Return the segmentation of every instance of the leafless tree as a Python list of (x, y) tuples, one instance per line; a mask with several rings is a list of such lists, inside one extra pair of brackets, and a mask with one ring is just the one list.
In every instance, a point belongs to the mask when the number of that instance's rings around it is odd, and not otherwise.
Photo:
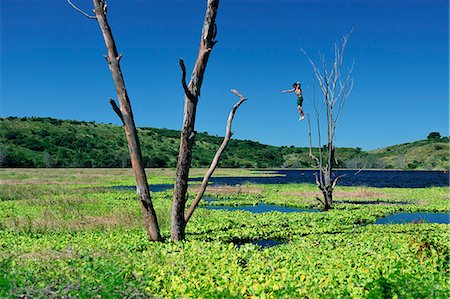
[(229, 115), (226, 128), (226, 135), (202, 181), (201, 186), (193, 202), (187, 212), (185, 213), (187, 197), (188, 179), (192, 156), (192, 152), (195, 140), (195, 124), (196, 110), (205, 71), (209, 56), (216, 42), (217, 27), (215, 21), (219, 4), (219, 0), (208, 0), (205, 18), (203, 26), (199, 52), (190, 80), (189, 85), (186, 82), (186, 70), (183, 59), (180, 59), (180, 65), (182, 72), (182, 85), (185, 93), (184, 104), (184, 116), (180, 141), (180, 147), (177, 165), (172, 208), (171, 231), (171, 241), (184, 240), (186, 225), (203, 196), (209, 180), (218, 164), (221, 155), (227, 146), (233, 134), (231, 130), (232, 121), (236, 111), (241, 104), (248, 99), (235, 90), (230, 90), (241, 99), (233, 106)]
[(185, 223), (186, 225), (192, 215), (198, 204), (202, 198), (206, 190), (209, 180), (213, 174), (217, 166), (220, 159), (221, 155), (226, 148), (233, 134), (231, 130), (232, 122), (236, 111), (243, 102), (248, 99), (243, 96), (236, 90), (232, 89), (231, 91), (241, 99), (233, 106), (233, 107), (230, 113), (227, 121), (225, 137), (221, 145), (216, 153), (208, 170), (203, 179), (199, 190), (196, 196), (189, 209), (185, 215)]
[[(352, 90), (354, 81), (352, 75), (354, 64), (354, 60), (351, 66), (345, 74), (342, 71), (344, 54), (351, 32), (342, 38), (341, 42), (334, 45), (334, 60), (329, 68), (324, 56), (319, 53), (322, 67), (318, 67), (306, 52), (302, 48), (302, 51), (310, 63), (322, 94), (322, 101), (318, 104), (314, 95), (313, 104), (316, 119), (318, 139), (318, 152), (317, 157), (313, 152), (310, 117), (308, 113), (308, 128), (310, 144), (310, 150), (309, 155), (316, 163), (319, 173), (316, 173), (316, 183), (323, 195), (323, 201), (319, 198), (317, 198), (322, 204), (325, 211), (331, 208), (333, 201), (333, 191), (338, 181), (342, 176), (333, 176), (333, 163), (335, 163), (335, 147), (334, 145), (335, 131), (340, 119), (343, 108)], [(320, 115), (325, 112), (327, 138), (327, 144), (322, 148), (321, 139)]]
[[(204, 191), (200, 191), (189, 211), (185, 214), (189, 173), (192, 157), (192, 152), (196, 135), (195, 126), (196, 110), (205, 71), (209, 56), (216, 42), (217, 27), (215, 21), (219, 4), (219, 0), (207, 0), (207, 7), (201, 35), (200, 46), (197, 59), (188, 85), (185, 80), (186, 72), (183, 60), (180, 58), (180, 64), (182, 71), (182, 84), (185, 92), (184, 103), (184, 116), (180, 140), (180, 147), (176, 171), (176, 179), (174, 189), (174, 194), (172, 207), (171, 228), (171, 241), (183, 240), (185, 237), (185, 232), (186, 224), (202, 196)], [(206, 188), (207, 182), (213, 171), (220, 155), (216, 155), (217, 161), (212, 164), (202, 184)], [(240, 104), (233, 108), (232, 115)], [(224, 150), (219, 149), (218, 153)]]
[[(182, 84), (185, 93), (184, 108), (184, 116), (176, 175), (172, 212), (171, 237), (173, 241), (185, 239), (185, 227), (202, 197), (206, 189), (209, 180), (218, 164), (221, 155), (227, 146), (232, 136), (231, 127), (236, 110), (247, 99), (235, 90), (231, 91), (241, 99), (233, 107), (229, 115), (226, 128), (226, 135), (211, 164), (203, 180), (199, 191), (189, 210), (185, 213), (189, 172), (192, 156), (192, 151), (196, 133), (194, 129), (197, 103), (200, 95), (200, 91), (209, 56), (213, 47), (216, 43), (215, 39), (217, 31), (215, 20), (220, 0), (208, 0), (206, 14), (203, 27), (198, 57), (192, 73), (189, 86), (186, 82), (186, 70), (184, 61), (180, 58), (180, 65), (182, 72)], [(120, 108), (112, 98), (110, 104), (123, 123), (129, 147), (131, 162), (136, 178), (137, 191), (141, 199), (141, 205), (148, 234), (151, 240), (157, 241), (161, 240), (157, 219), (152, 204), (141, 153), (140, 146), (129, 99), (126, 90), (123, 76), (120, 67), (121, 54), (119, 55), (106, 17), (107, 7), (105, 0), (94, 0), (94, 15), (90, 15), (73, 4), (70, 0), (66, 0), (73, 8), (88, 18), (97, 20), (101, 28), (108, 52), (106, 57), (116, 87)]]
[(90, 15), (77, 7), (69, 0), (66, 1), (76, 10), (85, 16), (90, 19), (96, 19), (101, 29), (108, 53), (105, 57), (112, 75), (118, 97), (120, 108), (113, 99), (109, 99), (113, 109), (122, 121), (128, 144), (132, 167), (136, 181), (136, 191), (140, 198), (140, 205), (143, 213), (146, 229), (150, 240), (156, 241), (160, 241), (161, 237), (156, 215), (151, 199), (150, 193), (141, 153), (140, 145), (130, 102), (121, 70), (120, 63), (122, 55), (118, 53), (111, 29), (107, 20), (107, 5), (105, 0), (93, 0), (94, 7), (93, 11), (95, 15)]

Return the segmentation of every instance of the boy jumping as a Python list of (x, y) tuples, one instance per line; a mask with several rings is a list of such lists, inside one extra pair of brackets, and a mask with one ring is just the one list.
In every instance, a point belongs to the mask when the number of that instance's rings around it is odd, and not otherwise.
[(303, 99), (302, 93), (301, 84), (300, 82), (296, 82), (294, 83), (293, 84), (293, 88), (288, 90), (283, 90), (282, 93), (293, 92), (297, 95), (297, 107), (299, 114), (299, 121), (303, 120), (304, 119), (304, 115), (302, 107)]

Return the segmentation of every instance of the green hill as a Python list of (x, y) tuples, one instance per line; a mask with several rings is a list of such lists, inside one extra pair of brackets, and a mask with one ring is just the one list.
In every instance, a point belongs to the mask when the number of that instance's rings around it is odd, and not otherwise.
[[(122, 127), (110, 124), (99, 124), (92, 122), (61, 120), (50, 118), (25, 118), (9, 117), (0, 119), (0, 166), (5, 167), (130, 167), (128, 150)], [(408, 144), (395, 146), (366, 153), (359, 148), (337, 148), (336, 159), (339, 167), (360, 168), (423, 168), (446, 169), (448, 164), (448, 138), (435, 141), (426, 140)], [(280, 168), (278, 167), (303, 168), (314, 166), (308, 155), (310, 149), (291, 146), (271, 146), (248, 140), (231, 140), (221, 159), (219, 167)], [(147, 167), (175, 167), (179, 146), (179, 131), (174, 130), (150, 128), (138, 128), (144, 162)], [(197, 133), (193, 156), (192, 167), (208, 167), (223, 138), (212, 136), (205, 133)]]
[(439, 138), (424, 140), (392, 146), (368, 152), (377, 156), (384, 162), (386, 168), (429, 169), (449, 169), (449, 137), (444, 138)]

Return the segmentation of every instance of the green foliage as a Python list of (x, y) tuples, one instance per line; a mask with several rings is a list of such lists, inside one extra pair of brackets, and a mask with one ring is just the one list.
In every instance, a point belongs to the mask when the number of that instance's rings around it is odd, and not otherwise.
[[(0, 119), (0, 166), (7, 167), (130, 167), (130, 161), (123, 129), (116, 125), (48, 118), (25, 118), (9, 117)], [(429, 140), (395, 146), (368, 152), (363, 151), (359, 148), (337, 148), (334, 163), (336, 168), (388, 168), (411, 169), (448, 169), (448, 138), (429, 138)], [(230, 142), (219, 163), (219, 167), (242, 168), (312, 168), (316, 165), (309, 156), (309, 148), (281, 147), (271, 146), (248, 140), (234, 140)], [(179, 131), (166, 129), (140, 128), (138, 132), (145, 166), (157, 168), (166, 167), (175, 167), (179, 148)], [(208, 167), (214, 155), (222, 142), (222, 137), (211, 136), (206, 133), (197, 133), (192, 162), (193, 167)], [(316, 155), (319, 150), (313, 149)]]
[[(130, 167), (127, 145), (122, 128), (116, 125), (45, 118), (22, 118), (8, 117), (0, 120), (0, 161), (2, 166), (9, 167)], [(257, 142), (246, 140), (232, 140), (218, 165), (222, 167), (280, 167), (283, 163), (283, 156), (298, 149), (290, 149), (264, 145)], [(175, 167), (179, 148), (179, 131), (165, 129), (145, 128), (139, 128), (138, 132), (141, 143), (144, 164), (148, 167)], [(196, 137), (196, 143), (193, 154), (192, 167), (204, 167), (209, 165), (223, 138), (211, 136), (206, 133), (198, 133)], [(304, 166), (311, 166), (311, 159), (308, 158), (305, 149), (303, 157), (305, 161)]]
[[(298, 238), (281, 246), (260, 250), (257, 246), (249, 244), (239, 247), (230, 242), (193, 240), (181, 243), (150, 243), (146, 241), (144, 233), (136, 230), (126, 230), (103, 233), (86, 233), (80, 232), (49, 235), (38, 234), (33, 236), (1, 231), (1, 247), (15, 250), (15, 254), (1, 260), (0, 273), (3, 277), (0, 297), (5, 298), (26, 294), (30, 297), (64, 297), (73, 296), (88, 298), (99, 296), (112, 298), (156, 296), (166, 298), (244, 298), (253, 297), (276, 298), (284, 297), (343, 298), (446, 298), (449, 294), (446, 272), (436, 268), (436, 261), (440, 261), (439, 255), (431, 251), (425, 259), (418, 258), (409, 244), (417, 232), (428, 238), (445, 236), (445, 228), (434, 225), (415, 229), (391, 226), (351, 231), (341, 234), (318, 233)], [(438, 243), (448, 249), (448, 238)]]
[(441, 135), (440, 133), (435, 131), (436, 132), (431, 132), (427, 137), (428, 140), (437, 140), (441, 139)]
[[(434, 211), (449, 212), (448, 187), (407, 189), (352, 187), (337, 187), (335, 194), (335, 209), (325, 213), (271, 213), (255, 214), (239, 211), (234, 212), (216, 211), (199, 208), (187, 226), (187, 241), (175, 243), (165, 242), (148, 242), (135, 192), (114, 190), (109, 186), (132, 181), (130, 170), (56, 169), (1, 169), (0, 178), (4, 184), (0, 185), (0, 298), (30, 297), (35, 298), (93, 298), (97, 297), (116, 298), (132, 297), (187, 298), (448, 298), (450, 294), (448, 282), (450, 242), (449, 224), (429, 224), (373, 225), (374, 221), (379, 217), (402, 211)], [(208, 190), (208, 195), (226, 203), (245, 204), (261, 202), (296, 207), (314, 207), (314, 197), (318, 187), (308, 184), (288, 184), (284, 185), (249, 185), (224, 194)], [(168, 239), (172, 191), (152, 193), (152, 199), (162, 227), (162, 234)], [(172, 171), (162, 175), (167, 170), (149, 169), (151, 182), (173, 183)], [(265, 248), (252, 244), (252, 240), (281, 240), (281, 245)], [(255, 175), (248, 170), (217, 170), (230, 175)], [(377, 205), (368, 205), (364, 201), (379, 201)]]
[(448, 154), (450, 150), (448, 137), (443, 138), (435, 138), (397, 145), (367, 152), (372, 156), (382, 162), (386, 168), (407, 169), (425, 169), (429, 170), (436, 169), (449, 169), (449, 156)]

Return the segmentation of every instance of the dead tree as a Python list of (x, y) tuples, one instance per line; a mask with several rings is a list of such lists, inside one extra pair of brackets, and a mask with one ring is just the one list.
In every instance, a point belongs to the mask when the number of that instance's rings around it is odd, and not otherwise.
[[(324, 212), (332, 207), (333, 199), (333, 191), (338, 181), (342, 176), (333, 176), (333, 165), (335, 162), (335, 148), (334, 144), (335, 132), (338, 123), (340, 119), (343, 108), (353, 88), (353, 79), (352, 74), (354, 66), (354, 61), (349, 70), (344, 74), (342, 73), (344, 52), (348, 42), (351, 32), (344, 36), (340, 44), (335, 43), (334, 48), (334, 60), (330, 68), (327, 67), (324, 55), (320, 55), (321, 63), (321, 69), (317, 66), (306, 52), (302, 48), (302, 51), (309, 61), (313, 69), (315, 77), (318, 82), (322, 96), (321, 106), (319, 107), (314, 95), (313, 104), (317, 124), (318, 140), (318, 158), (313, 152), (310, 117), (308, 113), (308, 128), (310, 144), (310, 150), (309, 155), (316, 163), (319, 173), (315, 175), (317, 185), (323, 195), (323, 202), (320, 198), (316, 198), (322, 203)], [(327, 135), (327, 144), (323, 148), (321, 144), (321, 137), (320, 116), (325, 109), (326, 129)]]
[(192, 157), (192, 150), (194, 143), (196, 133), (194, 129), (195, 125), (196, 111), (198, 100), (200, 95), (200, 91), (209, 56), (213, 48), (216, 43), (215, 39), (217, 32), (217, 27), (215, 21), (219, 4), (219, 0), (208, 0), (205, 18), (203, 26), (198, 56), (188, 86), (185, 81), (185, 69), (182, 60), (179, 61), (183, 71), (182, 83), (185, 92), (184, 103), (184, 116), (180, 140), (180, 147), (177, 164), (171, 220), (171, 241), (183, 240), (185, 236), (185, 208), (187, 197), (188, 180)]
[(200, 188), (196, 196), (189, 209), (185, 215), (185, 225), (186, 225), (203, 196), (205, 192), (210, 178), (213, 174), (215, 170), (220, 159), (221, 155), (226, 148), (233, 134), (231, 127), (234, 116), (236, 111), (243, 102), (248, 99), (243, 96), (236, 90), (232, 89), (231, 91), (239, 97), (240, 99), (233, 107), (229, 115), (226, 127), (226, 132), (225, 137), (221, 145), (216, 153), (210, 166), (202, 181)]
[(67, 0), (72, 7), (85, 16), (91, 19), (96, 19), (101, 29), (108, 53), (105, 57), (112, 75), (118, 97), (120, 108), (113, 99), (109, 99), (113, 109), (122, 121), (128, 144), (132, 167), (136, 181), (136, 191), (140, 198), (140, 205), (143, 213), (146, 230), (150, 240), (157, 241), (161, 240), (156, 214), (152, 203), (148, 184), (141, 153), (140, 145), (131, 107), (120, 65), (122, 54), (118, 54), (112, 32), (107, 20), (107, 5), (105, 0), (93, 0), (95, 15), (89, 15), (77, 7), (69, 0)]

